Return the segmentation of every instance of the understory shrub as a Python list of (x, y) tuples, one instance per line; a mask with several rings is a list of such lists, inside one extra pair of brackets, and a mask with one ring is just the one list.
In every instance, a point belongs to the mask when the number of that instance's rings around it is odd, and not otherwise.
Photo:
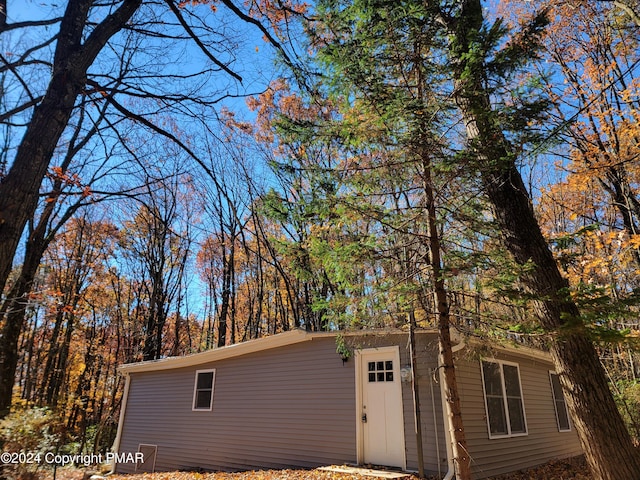
[(30, 480), (39, 478), (37, 471), (45, 466), (44, 458), (47, 453), (56, 451), (62, 440), (62, 425), (59, 418), (50, 410), (46, 408), (22, 408), (11, 413), (0, 421), (0, 440), (3, 452), (12, 454), (11, 463), (4, 463), (2, 474), (8, 480)]

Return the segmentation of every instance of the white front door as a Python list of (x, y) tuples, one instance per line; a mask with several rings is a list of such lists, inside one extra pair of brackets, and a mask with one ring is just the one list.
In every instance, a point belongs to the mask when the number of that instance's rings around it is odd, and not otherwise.
[(405, 468), (405, 451), (402, 394), (401, 388), (399, 350), (397, 346), (360, 350), (358, 357), (358, 367), (359, 371), (358, 380), (360, 391), (359, 399), (361, 451), (361, 462), (367, 464), (393, 466)]

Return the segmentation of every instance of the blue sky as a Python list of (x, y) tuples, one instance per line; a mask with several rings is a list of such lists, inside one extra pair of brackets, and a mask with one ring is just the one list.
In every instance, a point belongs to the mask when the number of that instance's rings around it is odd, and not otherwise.
[[(202, 86), (202, 92), (206, 94), (210, 90), (229, 94), (238, 98), (225, 100), (219, 107), (223, 105), (237, 112), (244, 118), (251, 118), (252, 114), (246, 107), (245, 100), (242, 95), (259, 93), (276, 77), (276, 70), (273, 59), (273, 49), (265, 43), (261, 32), (255, 27), (238, 20), (235, 15), (221, 7), (214, 13), (207, 5), (195, 8), (199, 17), (209, 25), (214, 25), (222, 40), (232, 38), (232, 47), (226, 52), (220, 52), (220, 60), (234, 59), (231, 69), (243, 77), (242, 84), (230, 80), (230, 76), (221, 72), (212, 75), (210, 83)], [(58, 17), (62, 15), (67, 4), (67, 0), (7, 0), (7, 15), (9, 23)], [(190, 42), (190, 46), (184, 49), (170, 52), (178, 61), (174, 63), (166, 63), (164, 58), (153, 58), (149, 44), (145, 44), (149, 50), (141, 52), (137, 58), (155, 62), (169, 69), (174, 68), (179, 74), (199, 70), (210, 62), (196, 46), (194, 42)], [(5, 34), (0, 40), (0, 47), (5, 53), (14, 50), (14, 55), (24, 51), (24, 44), (34, 44), (54, 34), (57, 26), (22, 29)], [(45, 90), (48, 77), (48, 67), (42, 67), (41, 74), (28, 78), (29, 87), (38, 95)], [(182, 120), (175, 118), (177, 124), (184, 129), (186, 134), (194, 136), (196, 144), (204, 133), (199, 133), (190, 128), (188, 119)], [(197, 292), (202, 287), (194, 274), (195, 283), (189, 288), (195, 291), (190, 295), (195, 304), (190, 306), (192, 310), (200, 308)], [(99, 61), (118, 65), (108, 54), (101, 56)], [(40, 55), (49, 61), (54, 44)], [(18, 142), (21, 135), (19, 129), (14, 129), (13, 143)], [(172, 90), (179, 92), (179, 86), (171, 85)], [(92, 70), (96, 71), (105, 64), (97, 66)], [(216, 125), (210, 124), (215, 133)], [(157, 88), (162, 89), (162, 84), (158, 83)], [(16, 102), (20, 101), (14, 96)]]

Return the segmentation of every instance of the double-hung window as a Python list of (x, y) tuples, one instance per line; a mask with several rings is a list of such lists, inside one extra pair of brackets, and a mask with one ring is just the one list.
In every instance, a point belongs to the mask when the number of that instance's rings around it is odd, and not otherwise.
[(518, 364), (501, 361), (481, 360), (487, 420), (489, 431), (489, 438), (500, 438), (527, 434), (527, 430), (524, 406)]
[(212, 411), (213, 394), (215, 375), (215, 369), (210, 370), (200, 370), (196, 371), (193, 400), (192, 410), (197, 411)]
[(553, 372), (549, 372), (556, 416), (558, 428), (559, 431), (571, 431), (567, 406), (560, 382), (559, 375)]

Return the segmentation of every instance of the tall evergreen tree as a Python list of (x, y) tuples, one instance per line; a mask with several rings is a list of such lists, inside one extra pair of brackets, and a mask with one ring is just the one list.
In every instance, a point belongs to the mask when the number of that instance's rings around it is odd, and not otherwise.
[[(336, 77), (345, 77), (361, 89), (373, 105), (389, 105), (391, 93), (411, 77), (413, 53), (430, 59), (424, 62), (432, 66), (422, 79), (442, 101), (438, 110), (449, 114), (449, 128), (439, 139), (458, 152), (452, 159), (469, 174), (475, 175), (492, 207), (494, 219), (506, 248), (522, 268), (519, 280), (532, 302), (534, 313), (549, 339), (548, 345), (565, 391), (572, 416), (593, 474), (597, 479), (636, 478), (640, 475), (640, 456), (634, 447), (614, 402), (590, 334), (578, 308), (569, 295), (568, 283), (562, 276), (533, 211), (531, 198), (518, 167), (528, 143), (536, 138), (529, 126), (540, 120), (545, 111), (546, 102), (511, 94), (511, 80), (536, 54), (546, 22), (544, 12), (534, 16), (519, 32), (509, 34), (500, 20), (490, 24), (485, 20), (481, 0), (411, 2), (361, 1), (346, 2), (330, 0), (319, 4), (322, 21), (313, 26), (314, 43), (329, 60), (329, 72)], [(410, 130), (412, 117), (400, 108), (386, 110), (387, 120), (399, 134)], [(427, 43), (420, 45), (407, 26), (412, 22), (421, 25)], [(404, 25), (392, 22), (398, 11), (403, 13)]]
[(512, 37), (506, 48), (496, 55), (498, 38), (490, 38), (500, 25), (487, 26), (480, 0), (468, 0), (459, 3), (457, 8), (447, 11), (432, 2), (433, 15), (445, 28), (450, 40), (447, 54), (452, 67), (453, 95), (466, 127), (469, 150), (493, 208), (505, 245), (518, 263), (531, 265), (521, 279), (528, 292), (535, 297), (533, 305), (540, 324), (552, 338), (549, 346), (567, 398), (569, 407), (593, 475), (596, 479), (640, 478), (640, 453), (635, 449), (609, 390), (606, 376), (579, 310), (568, 294), (568, 283), (561, 273), (534, 215), (530, 197), (517, 167), (518, 155), (507, 135), (507, 124), (514, 116), (505, 117), (492, 103), (490, 81), (503, 86), (507, 76), (531, 55), (546, 21), (544, 15), (538, 15), (519, 36)]

